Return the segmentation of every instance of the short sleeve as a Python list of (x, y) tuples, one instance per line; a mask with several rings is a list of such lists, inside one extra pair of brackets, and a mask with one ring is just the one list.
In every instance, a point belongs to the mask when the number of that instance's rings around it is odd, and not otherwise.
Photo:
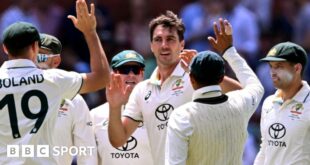
[(54, 81), (54, 83), (58, 85), (60, 89), (60, 94), (63, 95), (63, 98), (72, 99), (73, 99), (80, 90), (82, 85), (83, 81), (82, 75), (76, 72), (70, 72), (58, 69), (48, 69), (50, 70), (46, 70), (47, 74), (52, 75), (52, 80), (50, 81)]
[(125, 107), (125, 109), (123, 113), (123, 117), (124, 116), (128, 117), (135, 121), (139, 122), (143, 121), (143, 119), (141, 107), (139, 104), (139, 102), (141, 98), (140, 93), (144, 93), (140, 90), (143, 90), (143, 83), (138, 83), (140, 84), (137, 84), (130, 95), (128, 102)]

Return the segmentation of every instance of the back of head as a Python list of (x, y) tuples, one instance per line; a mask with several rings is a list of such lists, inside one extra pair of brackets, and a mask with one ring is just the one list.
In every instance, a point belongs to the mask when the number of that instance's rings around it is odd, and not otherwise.
[(280, 43), (271, 48), (266, 57), (261, 59), (260, 61), (270, 62), (274, 61), (273, 62), (285, 61), (293, 63), (300, 63), (302, 66), (302, 75), (306, 67), (308, 59), (306, 51), (299, 45), (291, 42), (283, 42), (281, 43)]
[(9, 53), (13, 56), (17, 56), (21, 54), (24, 50), (24, 49), (32, 44), (36, 41), (38, 41), (40, 45), (40, 38), (38, 30), (31, 24), (30, 23), (22, 22), (16, 22), (7, 27), (3, 32), (2, 39), (3, 39), (3, 43), (7, 49)]
[(60, 54), (62, 49), (62, 45), (60, 41), (55, 37), (54, 36), (42, 33), (40, 35), (41, 48), (44, 49), (48, 50), (51, 54)]
[(159, 16), (155, 18), (149, 23), (150, 33), (150, 37), (151, 41), (152, 41), (154, 29), (159, 25), (163, 25), (164, 27), (171, 28), (176, 28), (179, 38), (180, 41), (184, 40), (184, 37), (185, 27), (181, 19), (175, 14), (171, 11), (166, 11), (166, 13)]
[(202, 86), (217, 85), (222, 81), (225, 73), (225, 66), (224, 68), (225, 63), (221, 56), (214, 52), (210, 51), (202, 51), (204, 52), (199, 52), (193, 59), (191, 62), (190, 67), (190, 74), (192, 78), (194, 78), (197, 83)]

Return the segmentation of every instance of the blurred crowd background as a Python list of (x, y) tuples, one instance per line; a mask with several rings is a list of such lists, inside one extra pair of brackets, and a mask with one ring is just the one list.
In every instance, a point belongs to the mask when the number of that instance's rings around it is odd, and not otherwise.
[[(269, 75), (269, 68), (268, 64), (259, 62), (259, 59), (265, 56), (271, 47), (277, 43), (285, 41), (292, 41), (299, 44), (305, 48), (308, 53), (310, 49), (310, 0), (168, 0), (164, 1), (160, 0), (87, 0), (96, 4), (97, 30), (109, 61), (118, 52), (125, 49), (133, 49), (143, 55), (146, 60), (145, 78), (148, 78), (156, 66), (155, 60), (151, 52), (149, 44), (150, 40), (149, 36), (148, 23), (151, 19), (168, 10), (170, 10), (178, 14), (184, 21), (186, 28), (185, 38), (186, 42), (186, 47), (200, 51), (208, 49), (212, 49), (208, 43), (207, 36), (213, 35), (212, 23), (220, 17), (227, 19), (231, 22), (234, 30), (234, 45), (242, 56), (246, 59), (252, 68), (258, 75), (265, 88), (265, 97), (273, 93), (275, 90)], [(63, 45), (62, 58), (63, 60), (60, 68), (80, 72), (87, 72), (90, 70), (89, 65), (89, 55), (87, 46), (82, 34), (74, 28), (73, 23), (66, 17), (71, 14), (75, 16), (75, 0), (7, 0), (1, 2), (0, 11), (0, 29), (1, 35), (4, 28), (16, 21), (25, 21), (33, 23), (41, 33), (46, 33), (54, 35), (59, 38)], [(259, 122), (260, 120), (260, 106), (251, 119), (249, 127), (249, 146), (246, 157), (250, 163), (255, 156), (260, 142)], [(105, 91), (103, 90), (92, 94), (83, 95), (87, 102), (90, 108), (94, 107), (105, 102)], [(7, 59), (1, 48), (0, 64)], [(305, 77), (309, 84), (310, 76), (310, 67), (308, 67)], [(228, 66), (227, 73), (230, 77), (235, 77)]]

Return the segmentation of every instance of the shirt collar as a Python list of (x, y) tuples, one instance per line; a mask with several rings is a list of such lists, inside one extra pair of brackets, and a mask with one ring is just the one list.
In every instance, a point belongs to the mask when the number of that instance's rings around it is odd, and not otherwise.
[[(302, 81), (302, 87), (295, 95), (291, 100), (292, 101), (294, 101), (302, 103), (308, 98), (306, 97), (310, 97), (309, 95), (310, 91), (310, 88), (307, 82), (306, 81)], [(275, 99), (274, 97), (273, 102), (283, 103), (283, 101), (280, 95), (280, 91), (278, 89), (275, 94)]]
[[(182, 67), (181, 66), (181, 62), (179, 62), (177, 66), (176, 66), (174, 70), (170, 76), (170, 77), (174, 76), (176, 77), (180, 77), (184, 76), (185, 72), (186, 73)], [(160, 85), (160, 80), (158, 78), (158, 68), (157, 66), (150, 77), (149, 82), (149, 83), (157, 85)]]
[(222, 95), (222, 91), (220, 86), (218, 85), (211, 85), (213, 86), (208, 86), (200, 88), (194, 91), (192, 98), (192, 100), (194, 100), (200, 98), (206, 98), (217, 97)]
[(8, 69), (23, 68), (36, 68), (36, 66), (33, 61), (32, 61), (28, 59), (14, 59), (16, 60), (11, 60), (5, 61), (1, 67), (1, 69)]

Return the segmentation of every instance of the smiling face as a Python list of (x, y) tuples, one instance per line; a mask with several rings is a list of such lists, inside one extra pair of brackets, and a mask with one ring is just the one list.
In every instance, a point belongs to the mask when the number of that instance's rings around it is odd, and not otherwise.
[(155, 56), (158, 66), (163, 67), (170, 67), (175, 65), (179, 62), (180, 58), (179, 59), (179, 54), (184, 47), (184, 40), (180, 41), (176, 28), (174, 28), (164, 27), (163, 25), (159, 25), (154, 29), (153, 33), (153, 37), (151, 43), (151, 49), (152, 51)]
[(143, 81), (144, 75), (143, 67), (136, 62), (128, 62), (113, 70), (115, 73), (119, 73), (121, 76), (122, 81), (125, 85), (123, 86), (126, 87), (126, 85), (129, 85), (134, 87), (136, 84), (142, 81)]

